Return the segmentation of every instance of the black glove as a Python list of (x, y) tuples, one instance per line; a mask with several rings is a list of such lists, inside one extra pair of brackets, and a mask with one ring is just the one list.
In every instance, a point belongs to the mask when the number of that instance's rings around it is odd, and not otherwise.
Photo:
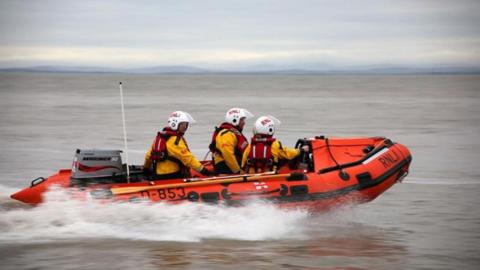
[(203, 167), (201, 171), (200, 172), (201, 174), (205, 176), (209, 176), (213, 175), (213, 173), (204, 167)]

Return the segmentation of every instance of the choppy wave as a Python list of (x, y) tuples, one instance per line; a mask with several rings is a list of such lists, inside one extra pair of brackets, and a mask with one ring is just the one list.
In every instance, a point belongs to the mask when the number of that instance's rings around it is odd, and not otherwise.
[(194, 204), (183, 204), (175, 205), (156, 203), (131, 203), (99, 204), (95, 202), (83, 202), (70, 199), (66, 191), (57, 189), (48, 192), (46, 196), (46, 202), (36, 207), (30, 207), (19, 204), (15, 208), (7, 195), (15, 190), (0, 185), (0, 242), (46, 242), (60, 240), (91, 238), (110, 238), (155, 241), (188, 241), (196, 242), (205, 239), (268, 240), (273, 239), (300, 239), (304, 237), (302, 229), (305, 219), (310, 215), (304, 210), (282, 210), (264, 202), (254, 202), (242, 207), (227, 207), (220, 205)]

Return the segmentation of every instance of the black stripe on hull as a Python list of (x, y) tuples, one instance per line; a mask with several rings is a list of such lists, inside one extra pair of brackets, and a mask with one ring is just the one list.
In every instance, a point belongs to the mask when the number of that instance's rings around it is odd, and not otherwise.
[[(311, 193), (299, 195), (294, 195), (270, 198), (264, 198), (264, 200), (270, 201), (275, 204), (294, 203), (299, 202), (314, 201), (334, 199), (343, 196), (347, 195), (352, 192), (356, 191), (360, 191), (374, 187), (383, 183), (392, 176), (400, 171), (403, 167), (411, 162), (412, 158), (413, 157), (409, 156), (403, 160), (386, 172), (375, 179), (373, 179), (367, 183), (357, 184), (333, 191), (325, 192)], [(223, 201), (228, 205), (234, 206), (238, 206), (242, 205), (246, 200), (232, 200), (224, 198), (223, 197)], [(172, 201), (183, 201), (188, 198), (179, 198), (181, 199), (171, 200)], [(264, 194), (236, 194), (234, 195), (262, 195)], [(271, 192), (277, 192), (280, 190), (275, 190)], [(219, 202), (220, 200), (216, 201)]]
[(266, 200), (270, 200), (275, 203), (292, 203), (297, 202), (312, 201), (332, 199), (342, 196), (344, 196), (354, 191), (361, 191), (370, 188), (374, 187), (382, 183), (401, 170), (401, 168), (408, 164), (412, 160), (411, 156), (409, 156), (403, 160), (394, 167), (375, 179), (373, 179), (370, 183), (361, 185), (357, 184), (347, 187), (333, 191), (326, 192), (312, 193), (303, 195), (269, 198)]

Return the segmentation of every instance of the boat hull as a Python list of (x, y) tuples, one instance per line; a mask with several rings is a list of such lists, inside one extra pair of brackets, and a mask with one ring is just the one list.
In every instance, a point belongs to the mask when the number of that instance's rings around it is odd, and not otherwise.
[[(176, 203), (189, 202), (218, 203), (229, 205), (241, 205), (253, 199), (262, 200), (287, 208), (305, 208), (315, 212), (326, 210), (343, 205), (364, 203), (373, 200), (407, 175), (412, 158), (406, 146), (380, 138), (359, 138), (357, 139), (314, 139), (308, 141), (313, 149), (312, 154), (312, 163), (308, 170), (298, 168), (290, 169), (285, 167), (276, 173), (236, 176), (216, 177), (205, 179), (182, 179), (143, 181), (132, 183), (99, 184), (80, 188), (71, 186), (71, 170), (63, 170), (12, 195), (11, 198), (30, 204), (38, 204), (44, 200), (43, 195), (51, 186), (61, 186), (75, 192), (77, 198), (81, 197), (106, 202), (128, 201), (133, 202), (143, 201)], [(366, 146), (372, 146), (369, 152), (364, 151)]]

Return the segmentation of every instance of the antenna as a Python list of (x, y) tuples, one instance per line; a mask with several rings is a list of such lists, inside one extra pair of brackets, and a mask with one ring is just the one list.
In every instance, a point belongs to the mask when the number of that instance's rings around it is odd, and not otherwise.
[(125, 151), (126, 162), (127, 176), (127, 183), (129, 183), (129, 165), (128, 154), (127, 135), (126, 129), (125, 114), (124, 106), (123, 91), (122, 82), (119, 82), (120, 95), (121, 103), (122, 118), (123, 126), (124, 141)]

